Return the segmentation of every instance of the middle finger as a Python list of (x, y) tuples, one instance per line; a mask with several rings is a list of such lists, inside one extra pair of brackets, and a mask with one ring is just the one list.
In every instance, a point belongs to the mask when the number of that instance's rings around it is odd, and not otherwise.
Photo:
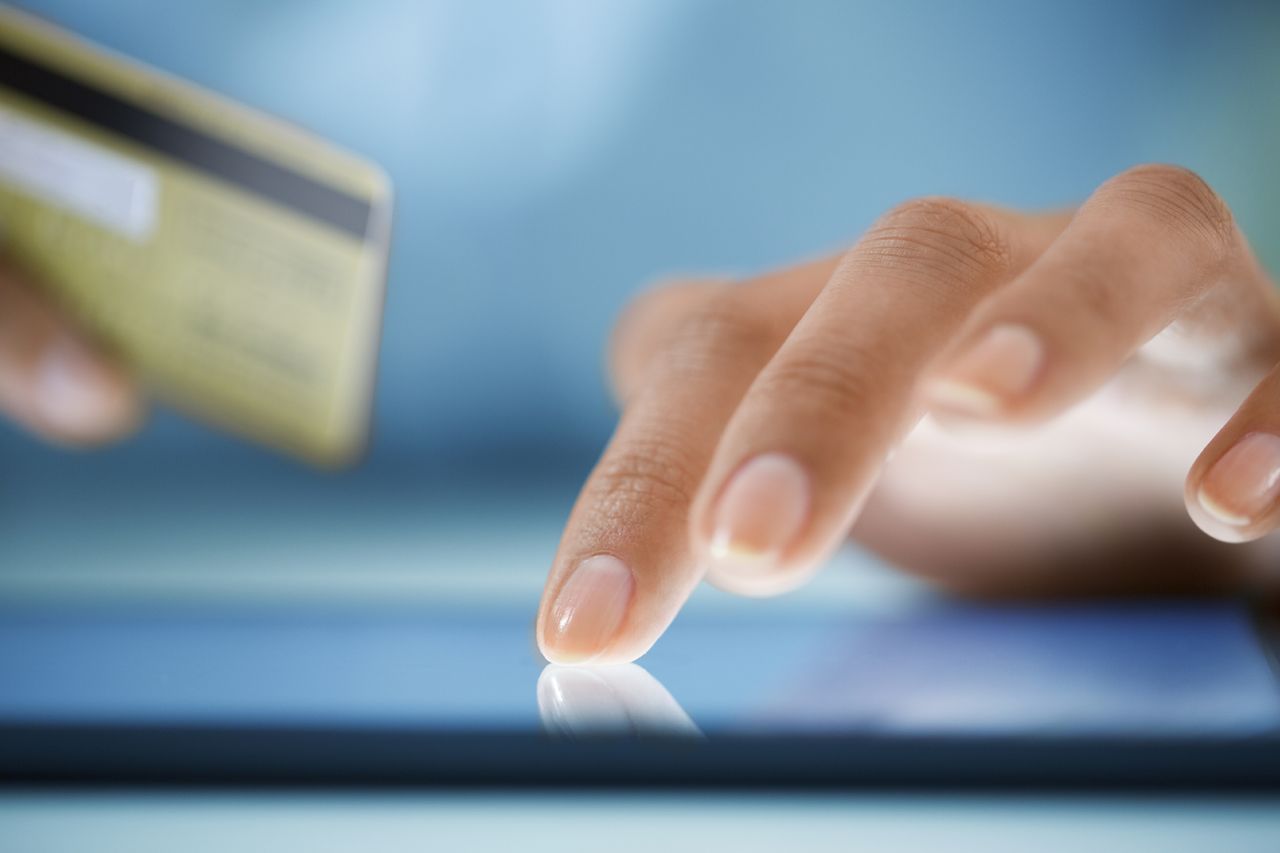
[(712, 579), (731, 590), (760, 594), (795, 586), (842, 541), (888, 452), (913, 423), (917, 382), (929, 362), (956, 335), (978, 302), (1026, 268), (1052, 237), (1062, 217), (1031, 217), (945, 199), (926, 199), (906, 203), (882, 218), (854, 247), (744, 397), (725, 430), (692, 509), (692, 535), (707, 555)]

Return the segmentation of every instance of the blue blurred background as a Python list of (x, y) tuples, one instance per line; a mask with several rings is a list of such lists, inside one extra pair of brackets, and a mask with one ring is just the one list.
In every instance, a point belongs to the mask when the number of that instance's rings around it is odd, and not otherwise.
[[(364, 0), (184, 0), (43, 0), (18, 4), (113, 48), (298, 123), (384, 164), (396, 184), (398, 200), (371, 466), (548, 468), (582, 474), (606, 438), (615, 414), (602, 379), (600, 355), (612, 320), (630, 296), (653, 278), (680, 272), (748, 273), (842, 246), (892, 203), (919, 194), (951, 194), (1031, 207), (1077, 202), (1106, 177), (1139, 161), (1172, 161), (1196, 168), (1224, 194), (1273, 270), (1280, 259), (1280, 10), (1275, 3), (1119, 2), (1021, 3), (680, 0)], [(169, 449), (275, 466), (265, 455), (162, 412), (136, 443), (115, 453), (133, 459)], [(66, 462), (14, 432), (3, 434), (0, 450), (54, 471)]]
[[(1198, 169), (1226, 198), (1272, 270), (1280, 265), (1280, 3), (1108, 0), (1043, 3), (807, 0), (24, 0), (16, 4), (114, 49), (304, 126), (383, 164), (396, 183), (397, 210), (371, 456), (356, 472), (322, 475), (159, 410), (140, 436), (122, 447), (88, 455), (48, 448), (0, 422), (0, 602), (183, 600), (198, 610), (247, 601), (300, 605), (504, 602), (515, 625), (528, 626), (565, 512), (616, 417), (601, 374), (601, 354), (615, 314), (649, 280), (686, 272), (745, 274), (844, 246), (893, 203), (919, 194), (948, 194), (1032, 207), (1074, 204), (1110, 175), (1141, 161), (1171, 161)], [(953, 846), (964, 831), (984, 849), (1075, 849), (1127, 837), (1126, 849), (1274, 849), (1275, 803), (1087, 804), (1019, 802), (1015, 817), (948, 795), (918, 804), (770, 798), (743, 805), (683, 797), (643, 807), (598, 800), (568, 804), (582, 838), (595, 839), (621, 825), (664, 832), (663, 845), (718, 820), (712, 837), (745, 850), (838, 843), (901, 849)], [(225, 834), (236, 829), (268, 839), (307, 836), (313, 849), (441, 847), (479, 826), (562, 847), (566, 814), (541, 799), (495, 821), (489, 800), (285, 799), (105, 799), (0, 799), (0, 824), (43, 849), (141, 849), (156, 838), (181, 838), (188, 849), (248, 849)], [(465, 680), (472, 666), (426, 659), (407, 645), (404, 659), (368, 661), (349, 651), (320, 658), (302, 678), (426, 691), (404, 671)], [(703, 589), (695, 606), (771, 607), (884, 608), (908, 594), (888, 575), (845, 584), (850, 572), (826, 572), (814, 587), (780, 602), (725, 602)], [(511, 640), (465, 660), (522, 667), (524, 681), (491, 687), (532, 716), (537, 666), (526, 631), (510, 631)], [(692, 657), (673, 650), (654, 672), (684, 690), (700, 684), (721, 688)], [(256, 653), (266, 662), (246, 670), (267, 696), (281, 678), (269, 648), (245, 648), (237, 633), (235, 667)], [(66, 665), (33, 675), (77, 683), (81, 669)], [(174, 680), (147, 685), (173, 699)], [(15, 645), (10, 660), (37, 660)], [(176, 673), (192, 661), (174, 652)]]

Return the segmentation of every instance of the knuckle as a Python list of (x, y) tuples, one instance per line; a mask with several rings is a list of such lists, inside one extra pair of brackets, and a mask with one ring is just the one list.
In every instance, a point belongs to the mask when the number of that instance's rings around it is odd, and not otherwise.
[(604, 523), (627, 524), (657, 512), (682, 512), (691, 502), (699, 479), (691, 455), (681, 444), (669, 437), (630, 440), (625, 446), (609, 453), (601, 460), (591, 480), (590, 492), (593, 505)]
[(892, 379), (889, 367), (869, 353), (831, 353), (821, 350), (805, 353), (796, 353), (773, 365), (760, 376), (755, 391), (766, 401), (785, 401), (786, 408), (791, 412), (801, 411), (816, 418), (841, 420), (866, 408), (868, 401), (874, 400)]
[(653, 288), (645, 291), (632, 298), (618, 315), (610, 333), (607, 352), (607, 362), (615, 382), (615, 391), (636, 382), (661, 346), (664, 333), (661, 320), (672, 293), (665, 288)]
[(976, 207), (963, 201), (941, 197), (928, 197), (907, 201), (893, 208), (870, 229), (852, 253), (855, 258), (885, 268), (912, 275), (940, 276), (947, 281), (966, 281), (976, 277), (1007, 270), (1012, 265), (1012, 249), (991, 217)]
[(1108, 194), (1127, 207), (1152, 218), (1162, 227), (1171, 228), (1190, 234), (1218, 256), (1225, 256), (1232, 248), (1235, 230), (1233, 216), (1228, 206), (1206, 181), (1193, 171), (1181, 166), (1162, 164), (1146, 164), (1129, 169), (1109, 181)]
[(738, 361), (746, 355), (774, 347), (782, 335), (775, 320), (742, 299), (731, 289), (722, 294), (706, 300), (678, 324), (666, 352), (668, 368), (681, 375), (699, 374), (715, 369), (727, 360)]
[(622, 339), (635, 330), (647, 328), (696, 300), (717, 282), (680, 279), (670, 279), (657, 282), (631, 298), (618, 316), (613, 328), (613, 339)]
[(659, 312), (670, 295), (664, 286), (645, 290), (629, 299), (615, 320), (611, 332), (611, 339), (616, 346), (619, 342), (629, 341), (636, 336), (636, 333), (648, 327), (650, 318)]
[(625, 399), (637, 387), (662, 354), (673, 349), (672, 344), (677, 332), (699, 308), (701, 304), (716, 298), (727, 286), (725, 282), (713, 280), (672, 280), (647, 289), (632, 299), (620, 314), (612, 329), (607, 352), (607, 361), (615, 390)]

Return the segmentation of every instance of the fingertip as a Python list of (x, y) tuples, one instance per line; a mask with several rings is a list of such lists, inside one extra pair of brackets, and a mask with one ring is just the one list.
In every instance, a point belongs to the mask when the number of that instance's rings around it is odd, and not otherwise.
[(32, 410), (39, 427), (52, 438), (74, 445), (95, 445), (119, 439), (137, 429), (143, 419), (144, 405), (140, 388), (119, 365), (72, 334), (64, 332), (54, 337), (40, 352), (32, 377)]
[(1008, 415), (1016, 403), (1025, 403), (1027, 396), (1034, 390), (1043, 371), (1045, 356), (1045, 347), (1039, 335), (1023, 324), (1003, 323), (995, 326), (952, 361), (945, 370), (925, 383), (923, 395), (929, 409), (941, 415), (976, 420), (989, 420)]
[(559, 666), (578, 667), (612, 666), (633, 663), (643, 656), (651, 648), (652, 642), (638, 649), (627, 647), (621, 643), (601, 648), (568, 647), (544, 639), (544, 632), (539, 629), (537, 640), (539, 653), (548, 664)]
[(999, 415), (1004, 407), (1001, 398), (987, 390), (975, 385), (946, 378), (938, 378), (927, 383), (924, 396), (929, 410), (942, 413), (957, 415), (963, 420), (975, 418), (983, 419)]
[(1197, 483), (1189, 480), (1187, 490), (1187, 507), (1192, 519), (1207, 534), (1223, 542), (1240, 543), (1257, 539), (1273, 530), (1277, 502), (1280, 498), (1280, 436), (1264, 432), (1250, 432), (1240, 438), (1210, 466)]
[(601, 662), (617, 662), (614, 655), (608, 655), (628, 614), (634, 597), (635, 583), (631, 570), (622, 560), (612, 554), (602, 553), (585, 558), (573, 569), (540, 619), (537, 635), (539, 650), (549, 662), (565, 665), (578, 665)]
[(720, 589), (748, 596), (770, 596), (799, 586), (807, 579), (809, 572), (792, 564), (792, 552), (805, 535), (812, 509), (812, 480), (805, 467), (788, 453), (768, 452), (756, 456), (739, 466), (705, 511), (695, 511), (695, 517), (706, 515), (706, 521), (693, 524), (692, 536), (703, 543), (709, 580)]
[(1188, 512), (1192, 520), (1202, 532), (1219, 541), (1229, 544), (1241, 544), (1260, 538), (1264, 533), (1250, 533), (1248, 521), (1219, 512), (1218, 507), (1198, 493), (1188, 506)]
[(1241, 544), (1256, 540), (1266, 534), (1267, 530), (1256, 530), (1250, 520), (1233, 514), (1201, 491), (1196, 491), (1187, 500), (1188, 515), (1200, 530), (1210, 537), (1227, 544)]
[(781, 567), (772, 564), (746, 571), (741, 567), (718, 567), (708, 570), (707, 579), (710, 584), (722, 591), (749, 598), (767, 598), (779, 596), (803, 587), (813, 578), (815, 571), (810, 567)]

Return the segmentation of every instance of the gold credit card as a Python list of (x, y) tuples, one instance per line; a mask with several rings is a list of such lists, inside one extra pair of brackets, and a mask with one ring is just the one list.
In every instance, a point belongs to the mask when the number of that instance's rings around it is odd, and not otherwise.
[(339, 465), (359, 454), (366, 440), (381, 316), (391, 208), (390, 182), (377, 166), (282, 122), (100, 49), (13, 9), (0, 7), (0, 250), (26, 270), (90, 331), (131, 365), (157, 397), (210, 422), (324, 465)]

